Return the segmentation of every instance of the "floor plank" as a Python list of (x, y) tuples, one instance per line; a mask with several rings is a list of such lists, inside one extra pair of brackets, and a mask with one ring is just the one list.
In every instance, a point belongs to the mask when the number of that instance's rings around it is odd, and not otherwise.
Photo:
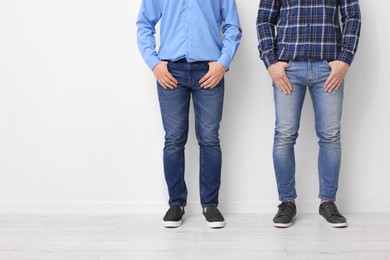
[(272, 214), (226, 214), (227, 224), (225, 228), (214, 230), (207, 227), (202, 214), (187, 214), (181, 227), (174, 229), (167, 229), (162, 226), (162, 215), (149, 214), (147, 215), (125, 215), (117, 216), (95, 215), (55, 215), (51, 216), (27, 215), (0, 215), (0, 259), (19, 260), (127, 260), (132, 259), (139, 260), (164, 259), (212, 260), (256, 260), (260, 259), (275, 260), (313, 260), (390, 260), (390, 214), (348, 214), (349, 228), (335, 229), (330, 227), (316, 214), (299, 214), (292, 227), (287, 229), (277, 229), (272, 226)]

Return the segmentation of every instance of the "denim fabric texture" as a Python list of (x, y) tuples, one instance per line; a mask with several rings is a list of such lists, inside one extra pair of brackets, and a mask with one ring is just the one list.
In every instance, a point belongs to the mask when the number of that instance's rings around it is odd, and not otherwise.
[(179, 82), (178, 87), (173, 89), (164, 89), (157, 83), (158, 94), (163, 124), (165, 132), (165, 142), (163, 156), (165, 178), (168, 188), (170, 205), (180, 205), (185, 206), (187, 202), (187, 187), (184, 179), (185, 165), (185, 156), (184, 152), (188, 134), (190, 99), (192, 98), (194, 107), (196, 136), (199, 144), (200, 152), (200, 196), (202, 208), (211, 205), (218, 206), (218, 197), (221, 179), (221, 151), (219, 137), (219, 133), (220, 123), (222, 116), (224, 93), (224, 78), (214, 89), (204, 89), (200, 87), (199, 81), (208, 71), (209, 67), (208, 62), (201, 62), (189, 63), (184, 59), (174, 62), (168, 62), (168, 70)]
[(286, 73), (293, 87), (291, 94), (287, 95), (279, 91), (274, 84), (274, 94), (276, 117), (273, 151), (273, 158), (279, 196), (280, 201), (294, 200), (297, 196), (295, 185), (295, 161), (294, 148), (298, 135), (301, 113), (306, 91), (309, 90), (313, 105), (315, 117), (315, 128), (319, 143), (318, 169), (320, 189), (319, 198), (330, 201), (335, 201), (337, 192), (340, 168), (341, 152), (340, 134), (343, 97), (343, 83), (337, 91), (333, 91), (329, 93), (325, 91), (324, 85), (331, 72), (331, 69), (327, 61), (312, 61), (290, 61), (286, 69)]

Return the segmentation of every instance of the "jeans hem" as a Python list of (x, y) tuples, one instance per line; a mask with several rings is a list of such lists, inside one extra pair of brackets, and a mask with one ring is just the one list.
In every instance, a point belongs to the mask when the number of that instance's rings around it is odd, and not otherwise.
[(295, 197), (283, 198), (279, 198), (280, 201), (283, 202), (295, 200), (297, 197), (296, 195)]
[(181, 204), (179, 203), (173, 203), (169, 204), (170, 208), (172, 206), (178, 206), (185, 207), (186, 205), (186, 203)]
[(210, 203), (211, 204), (206, 204), (202, 205), (202, 207), (203, 209), (209, 206), (219, 207), (218, 206), (218, 204)]
[(326, 197), (319, 195), (318, 198), (325, 201), (335, 202), (336, 200), (336, 198), (332, 198)]

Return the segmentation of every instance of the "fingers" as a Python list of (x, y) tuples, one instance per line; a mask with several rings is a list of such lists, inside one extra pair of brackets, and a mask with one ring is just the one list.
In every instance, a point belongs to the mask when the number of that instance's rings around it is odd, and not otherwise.
[(167, 73), (165, 75), (171, 83), (173, 83), (176, 87), (178, 83), (178, 82), (176, 78), (174, 78), (172, 74), (167, 71)]
[(325, 83), (325, 87), (324, 88), (326, 92), (331, 92), (336, 86), (337, 81), (335, 77), (331, 74)]
[(327, 90), (329, 88), (330, 84), (333, 80), (334, 78), (332, 74), (332, 72), (327, 79), (324, 85), (325, 90)]
[(325, 83), (324, 87), (325, 91), (329, 93), (333, 91), (338, 89), (340, 86), (343, 80), (336, 77), (331, 73), (331, 74)]
[(159, 80), (158, 81), (161, 87), (163, 87), (165, 89), (173, 89), (176, 87), (167, 81), (163, 79), (161, 79)]
[(205, 89), (212, 88), (216, 87), (220, 81), (220, 80), (222, 80), (215, 77), (211, 76), (203, 82), (200, 86)]
[(287, 95), (287, 94), (291, 94), (291, 91), (287, 84), (284, 82), (283, 81), (276, 83), (275, 81), (275, 84), (276, 86), (280, 92), (282, 92)]
[[(169, 75), (166, 74), (166, 75), (164, 75), (160, 77), (157, 80), (159, 83), (164, 89), (173, 89), (177, 87), (177, 84), (178, 84), (177, 80), (173, 76), (169, 74)], [(171, 77), (168, 76), (170, 75)]]
[(217, 62), (210, 62), (209, 65), (209, 70), (199, 81), (200, 87), (204, 88), (205, 89), (211, 88), (215, 88), (219, 83), (222, 79), (226, 71), (226, 68), (221, 64)]
[(341, 85), (349, 69), (349, 65), (348, 64), (341, 61), (333, 61), (328, 64), (331, 68), (331, 72), (329, 76), (324, 85), (324, 88), (326, 92), (330, 93), (330, 92), (338, 90), (338, 89)]
[(291, 94), (292, 89), (292, 85), (287, 76), (285, 75), (282, 79), (284, 84), (283, 87), (284, 85), (284, 90), (285, 94), (288, 93), (286, 94)]
[(272, 79), (279, 91), (280, 91), (287, 95), (287, 94), (291, 94), (292, 89), (292, 85), (288, 78), (286, 74), (286, 69), (288, 65), (288, 63), (282, 62), (277, 62), (269, 67), (268, 71)]
[(221, 75), (214, 75), (210, 72), (208, 72), (204, 77), (203, 76), (199, 82), (200, 86), (205, 89), (212, 88), (216, 87), (221, 80), (223, 76), (223, 73), (221, 77)]
[(210, 71), (208, 73), (199, 80), (200, 87), (205, 89), (212, 88), (216, 87), (222, 78), (224, 74), (220, 75), (218, 73), (214, 73)]
[(200, 86), (205, 89), (210, 88), (213, 81), (213, 80), (210, 76), (207, 80), (206, 78), (206, 82), (205, 80)]
[(178, 83), (178, 82), (168, 71), (167, 74), (165, 74), (163, 78), (168, 87), (172, 88), (176, 88)]
[(292, 89), (292, 85), (287, 76), (282, 76), (284, 77), (274, 80), (274, 82), (279, 91), (280, 91), (287, 95), (287, 94), (291, 94)]
[(211, 73), (209, 72), (207, 73), (200, 79), (199, 84), (201, 84), (201, 85), (205, 82), (211, 77)]
[(177, 87), (177, 81), (175, 81), (170, 78), (166, 75), (164, 76), (158, 80), (158, 81), (163, 88), (168, 89), (166, 88), (172, 89)]
[(342, 82), (343, 81), (335, 79), (333, 80), (329, 83), (327, 87), (325, 87), (325, 91), (329, 93), (333, 91), (339, 90), (338, 89), (340, 86)]
[(178, 82), (174, 76), (169, 72), (167, 66), (167, 62), (162, 61), (158, 65), (157, 64), (153, 70), (153, 72), (159, 84), (165, 89), (172, 89), (178, 86)]
[(161, 82), (162, 81), (157, 80), (160, 86), (165, 89), (169, 89), (168, 88), (165, 83)]

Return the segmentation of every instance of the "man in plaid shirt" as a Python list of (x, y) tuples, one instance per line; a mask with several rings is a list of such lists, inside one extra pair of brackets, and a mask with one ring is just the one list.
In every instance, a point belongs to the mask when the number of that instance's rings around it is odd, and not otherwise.
[[(315, 116), (315, 127), (319, 142), (318, 168), (320, 188), (319, 197), (321, 201), (319, 209), (320, 215), (333, 227), (347, 227), (347, 219), (340, 214), (335, 204), (339, 175), (341, 158), (340, 125), (342, 110), (344, 79), (353, 60), (358, 44), (361, 24), (359, 0), (260, 0), (257, 20), (258, 48), (262, 59), (273, 81), (276, 117), (273, 152), (274, 166), (280, 202), (279, 209), (273, 220), (275, 227), (290, 227), (296, 214), (295, 166), (294, 147), (297, 139), (301, 112), (307, 88), (311, 95)], [(342, 28), (339, 22), (341, 14)]]

